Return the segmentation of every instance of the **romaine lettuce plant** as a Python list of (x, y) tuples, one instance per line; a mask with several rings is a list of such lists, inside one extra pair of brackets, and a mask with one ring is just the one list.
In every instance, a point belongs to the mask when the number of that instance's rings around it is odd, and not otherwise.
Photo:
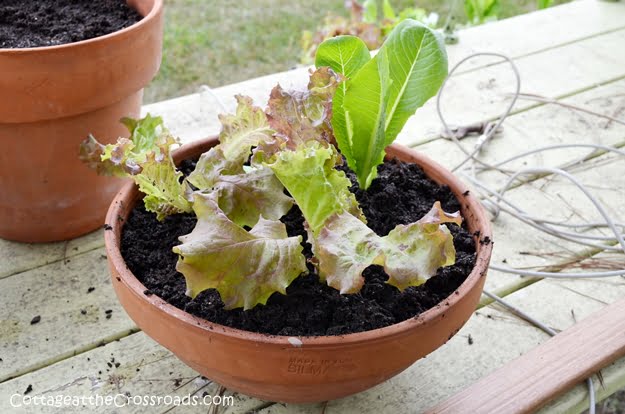
[(308, 88), (303, 91), (286, 91), (279, 86), (273, 88), (266, 111), (253, 105), (251, 98), (239, 96), (236, 114), (219, 117), (223, 126), (218, 145), (201, 155), (193, 172), (185, 178), (176, 168), (171, 157), (171, 146), (177, 142), (165, 128), (160, 118), (148, 116), (139, 120), (123, 120), (130, 132), (130, 139), (120, 138), (117, 144), (102, 145), (91, 136), (81, 145), (81, 159), (101, 173), (132, 178), (144, 194), (145, 207), (160, 220), (170, 214), (195, 212), (197, 224), (191, 233), (180, 238), (181, 244), (172, 247), (178, 258), (177, 268), (186, 278), (188, 295), (193, 297), (210, 287), (218, 291), (227, 309), (242, 307), (246, 309), (265, 303), (274, 292), (285, 293), (287, 286), (307, 268), (300, 237), (289, 237), (281, 219), (296, 203), (304, 216), (317, 270), (321, 280), (344, 293), (357, 293), (364, 284), (363, 271), (370, 265), (382, 265), (389, 277), (388, 282), (400, 289), (421, 284), (434, 275), (439, 267), (454, 264), (455, 258), (452, 236), (445, 223), (461, 224), (460, 214), (446, 214), (437, 201), (428, 214), (415, 223), (399, 225), (383, 238), (370, 229), (354, 195), (349, 190), (352, 182), (337, 167), (346, 160), (358, 178), (361, 188), (367, 188), (376, 175), (376, 168), (384, 160), (384, 150), (396, 137), (411, 114), (437, 91), (446, 73), (447, 63), (443, 44), (431, 30), (413, 20), (406, 20), (397, 26), (374, 58), (358, 38), (348, 36), (331, 39), (321, 45), (316, 59), (317, 69), (311, 72)]
[(376, 168), (383, 160), (385, 147), (393, 142), (410, 116), (431, 97), (436, 94), (447, 74), (447, 58), (441, 37), (425, 26), (413, 20), (408, 19), (401, 22), (392, 32), (374, 57), (370, 59), (366, 46), (358, 37), (341, 36), (330, 39), (320, 45), (316, 57), (316, 66), (328, 66), (348, 77), (337, 92), (333, 104), (333, 116), (332, 123), (338, 147), (345, 156), (351, 169), (356, 172), (361, 187), (367, 188), (377, 173)]

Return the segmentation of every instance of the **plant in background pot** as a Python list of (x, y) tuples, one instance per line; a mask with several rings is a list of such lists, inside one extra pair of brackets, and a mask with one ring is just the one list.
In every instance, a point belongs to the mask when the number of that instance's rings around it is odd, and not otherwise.
[[(447, 72), (445, 48), (431, 29), (408, 19), (397, 26), (373, 59), (360, 39), (348, 36), (331, 39), (320, 46), (307, 91), (284, 91), (279, 85), (272, 90), (266, 112), (254, 106), (249, 98), (239, 96), (236, 114), (221, 117), (223, 128), (218, 141), (212, 138), (170, 153), (175, 140), (156, 117), (124, 121), (132, 136), (104, 146), (91, 137), (81, 145), (85, 160), (101, 173), (132, 178), (137, 185), (127, 185), (113, 202), (107, 217), (106, 245), (114, 288), (126, 311), (144, 331), (200, 373), (232, 389), (268, 400), (292, 402), (323, 401), (361, 391), (395, 375), (448, 340), (467, 320), (479, 299), (491, 250), (489, 226), (479, 204), (453, 176), (437, 164), (412, 150), (391, 144), (413, 112), (437, 91)], [(443, 205), (459, 207), (462, 213), (444, 213)], [(425, 191), (421, 195), (409, 187), (414, 184)], [(388, 194), (397, 199), (389, 204)]]
[[(112, 142), (126, 132), (118, 121), (124, 116), (139, 117), (143, 88), (157, 72), (161, 57), (162, 33), (162, 0), (128, 0), (128, 6), (105, 1), (89, 2), (10, 1), (2, 2), (0, 19), (5, 19), (0, 37), (0, 138), (3, 150), (0, 154), (0, 237), (25, 242), (41, 242), (68, 239), (88, 232), (102, 226), (108, 204), (125, 181), (101, 176), (84, 169), (77, 157), (77, 146), (89, 132), (96, 133), (105, 142)], [(97, 13), (103, 8), (115, 14), (137, 15), (137, 19), (129, 18), (131, 26), (100, 36), (110, 30), (108, 18)], [(38, 25), (42, 20), (44, 24), (31, 33), (39, 43), (29, 44), (23, 32), (31, 25)], [(16, 48), (5, 48), (12, 34), (18, 43)], [(82, 13), (76, 22), (72, 23), (71, 13)], [(73, 43), (55, 45), (59, 38)], [(48, 31), (48, 37), (39, 38), (41, 32)], [(57, 20), (49, 21), (51, 15)]]

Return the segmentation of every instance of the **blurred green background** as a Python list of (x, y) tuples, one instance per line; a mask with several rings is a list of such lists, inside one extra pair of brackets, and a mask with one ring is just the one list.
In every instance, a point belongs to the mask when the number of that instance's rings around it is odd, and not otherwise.
[[(212, 88), (292, 68), (298, 64), (301, 53), (300, 39), (303, 30), (315, 31), (328, 13), (348, 16), (343, 0), (252, 0), (237, 2), (226, 0), (165, 0), (165, 27), (163, 59), (159, 74), (146, 90), (144, 101), (149, 103), (196, 92), (200, 85), (205, 84)], [(439, 14), (441, 22), (446, 19), (455, 0), (389, 0), (396, 11), (408, 7), (419, 7)], [(501, 19), (535, 10), (537, 6), (536, 0), (501, 0), (497, 18)], [(459, 24), (466, 22), (463, 0), (456, 0), (455, 15)], [(559, 0), (552, 3), (559, 4), (570, 0)]]

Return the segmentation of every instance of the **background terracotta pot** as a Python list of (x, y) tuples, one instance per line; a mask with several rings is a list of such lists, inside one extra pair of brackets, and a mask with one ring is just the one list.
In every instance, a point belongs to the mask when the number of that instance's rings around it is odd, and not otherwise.
[[(399, 373), (446, 342), (463, 326), (475, 309), (482, 291), (493, 244), (480, 244), (476, 238), (477, 259), (475, 268), (458, 290), (442, 303), (415, 318), (387, 327), (370, 331), (339, 336), (303, 337), (270, 336), (226, 327), (193, 316), (152, 295), (144, 295), (145, 288), (127, 268), (120, 252), (120, 238), (123, 225), (134, 206), (142, 197), (135, 185), (129, 184), (123, 188), (113, 202), (106, 217), (113, 230), (104, 233), (113, 286), (122, 305), (139, 327), (155, 340), (170, 350), (185, 363), (203, 375), (231, 389), (266, 400), (286, 402), (314, 402), (338, 398), (364, 390)], [(461, 202), (463, 216), (470, 232), (480, 231), (481, 237), (492, 237), (489, 223), (478, 200), (471, 195), (463, 195), (467, 188), (449, 172), (428, 158), (408, 148), (392, 145), (387, 152), (388, 156), (419, 164), (429, 177), (439, 183), (448, 185)], [(174, 153), (177, 161), (197, 156), (218, 142), (214, 138), (186, 146)]]
[(162, 0), (128, 0), (129, 5), (145, 16), (140, 22), (117, 32), (97, 38), (59, 46), (18, 49), (0, 49), (0, 196), (0, 237), (19, 241), (39, 242), (69, 239), (93, 230), (102, 225), (108, 205), (115, 194), (123, 184), (122, 180), (99, 176), (84, 166), (78, 158), (79, 143), (92, 132), (101, 142), (113, 142), (120, 136), (127, 136), (128, 132), (118, 120), (125, 116), (139, 117), (143, 88), (157, 72), (161, 61), (162, 31)]

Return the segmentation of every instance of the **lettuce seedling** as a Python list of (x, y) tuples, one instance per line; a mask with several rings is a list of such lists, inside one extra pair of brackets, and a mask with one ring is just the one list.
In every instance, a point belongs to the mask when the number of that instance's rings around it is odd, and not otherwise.
[(170, 154), (171, 145), (177, 142), (163, 126), (161, 119), (148, 116), (139, 120), (124, 120), (131, 133), (130, 139), (120, 138), (117, 144), (101, 145), (91, 136), (81, 146), (81, 159), (101, 173), (133, 178), (145, 196), (145, 206), (160, 220), (170, 213), (194, 212), (198, 222), (191, 233), (183, 236), (173, 250), (179, 256), (176, 268), (186, 278), (187, 294), (194, 297), (206, 289), (217, 289), (227, 310), (240, 307), (247, 309), (265, 303), (274, 292), (285, 293), (288, 285), (300, 274), (307, 270), (300, 237), (289, 237), (281, 219), (296, 203), (302, 212), (314, 256), (312, 260), (321, 279), (342, 293), (357, 293), (364, 284), (363, 271), (370, 265), (382, 265), (389, 277), (388, 283), (402, 289), (421, 284), (434, 275), (439, 267), (453, 264), (455, 257), (452, 236), (445, 223), (461, 224), (460, 214), (446, 214), (437, 201), (429, 213), (417, 222), (398, 226), (384, 237), (376, 235), (368, 226), (345, 173), (337, 168), (345, 158), (365, 189), (375, 177), (377, 166), (383, 161), (385, 148), (397, 135), (411, 113), (436, 91), (447, 68), (443, 45), (430, 30), (415, 22), (408, 21), (399, 25), (373, 60), (357, 38), (344, 37), (332, 39), (320, 47), (316, 70), (312, 71), (305, 91), (286, 91), (278, 85), (271, 92), (266, 111), (254, 106), (250, 98), (238, 96), (236, 114), (219, 116), (223, 126), (218, 145), (201, 155), (193, 172), (185, 179), (176, 168)]
[(367, 47), (359, 38), (351, 36), (340, 36), (323, 42), (319, 47), (316, 57), (316, 66), (326, 65), (348, 78), (341, 86), (333, 103), (333, 127), (336, 140), (351, 169), (356, 173), (361, 188), (367, 189), (377, 174), (377, 166), (384, 160), (384, 148), (393, 142), (410, 116), (430, 98), (436, 94), (447, 74), (447, 57), (442, 39), (437, 33), (415, 20), (407, 19), (396, 26), (373, 59), (368, 56)]
[(82, 143), (80, 149), (80, 159), (99, 173), (103, 175), (132, 178), (139, 187), (140, 191), (145, 194), (144, 202), (147, 210), (155, 213), (160, 221), (167, 215), (184, 212), (191, 212), (192, 207), (187, 197), (189, 190), (187, 183), (181, 180), (182, 174), (176, 170), (171, 154), (171, 146), (179, 143), (163, 125), (162, 118), (148, 115), (140, 120), (125, 118), (121, 121), (128, 129), (130, 133), (130, 139), (120, 138), (116, 144), (101, 145), (92, 135)]

